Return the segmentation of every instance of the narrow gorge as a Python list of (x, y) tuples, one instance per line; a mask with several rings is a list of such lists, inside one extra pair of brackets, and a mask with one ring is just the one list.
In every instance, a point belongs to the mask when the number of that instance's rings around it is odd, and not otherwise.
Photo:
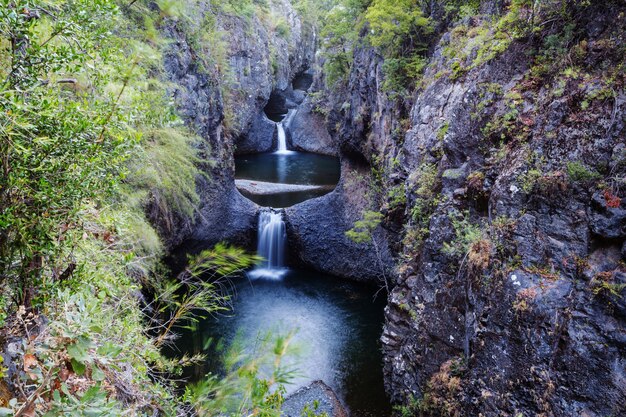
[(621, 0), (271, 0), (95, 1), (0, 0), (0, 279), (0, 416), (46, 416), (529, 417), (618, 417), (626, 414), (626, 4)]

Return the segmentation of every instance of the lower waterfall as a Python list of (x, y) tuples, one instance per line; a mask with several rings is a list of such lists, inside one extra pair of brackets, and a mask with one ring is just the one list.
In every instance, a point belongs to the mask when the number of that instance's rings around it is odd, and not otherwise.
[(252, 277), (257, 278), (263, 278), (278, 279), (283, 276), (286, 271), (284, 264), (284, 258), (286, 235), (286, 228), (282, 213), (270, 209), (262, 211), (259, 216), (258, 231), (258, 239), (257, 254), (263, 258), (263, 261), (253, 270), (248, 274)]

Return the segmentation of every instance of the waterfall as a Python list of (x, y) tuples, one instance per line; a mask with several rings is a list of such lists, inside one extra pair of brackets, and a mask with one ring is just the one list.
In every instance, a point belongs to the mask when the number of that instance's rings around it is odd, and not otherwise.
[(282, 217), (282, 213), (269, 209), (261, 212), (259, 216), (258, 233), (258, 242), (257, 253), (265, 260), (250, 273), (253, 278), (264, 278), (279, 279), (286, 271), (283, 264), (284, 260), (284, 253), (286, 237), (286, 227)]
[(275, 152), (278, 154), (290, 154), (294, 152), (287, 150), (286, 132), (285, 131), (284, 127), (283, 122), (278, 122), (277, 124), (276, 122), (278, 134), (278, 150)]

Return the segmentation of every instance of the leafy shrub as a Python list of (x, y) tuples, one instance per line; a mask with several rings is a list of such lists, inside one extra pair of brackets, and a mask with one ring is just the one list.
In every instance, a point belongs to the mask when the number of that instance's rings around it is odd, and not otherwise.
[(433, 32), (433, 28), (431, 20), (423, 14), (418, 2), (414, 0), (374, 0), (365, 13), (365, 19), (369, 25), (370, 31), (368, 38), (371, 45), (392, 56), (402, 55), (406, 51), (424, 47), (423, 40), (425, 36)]
[[(469, 218), (469, 213), (466, 212), (452, 218), (452, 222), (456, 235), (455, 239), (453, 241), (444, 243), (443, 249), (444, 253), (452, 256), (461, 257), (470, 252), (474, 245), (478, 246), (475, 252), (482, 252), (484, 247), (489, 246), (486, 244), (478, 244), (485, 239), (484, 238), (483, 227), (479, 224), (472, 223)], [(484, 256), (476, 254), (477, 258)]]
[(364, 243), (372, 241), (372, 233), (380, 224), (383, 218), (383, 214), (372, 211), (365, 211), (361, 220), (356, 221), (353, 228), (345, 232), (345, 234), (348, 238), (356, 243)]

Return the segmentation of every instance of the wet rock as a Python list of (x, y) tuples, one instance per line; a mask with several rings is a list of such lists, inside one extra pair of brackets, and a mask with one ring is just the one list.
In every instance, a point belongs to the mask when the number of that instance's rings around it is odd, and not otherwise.
[(362, 198), (362, 185), (355, 180), (346, 181), (346, 171), (351, 172), (349, 167), (344, 164), (342, 171), (343, 178), (335, 190), (327, 195), (307, 201), (285, 209), (290, 255), (292, 262), (297, 262), (316, 270), (337, 276), (356, 280), (376, 282), (384, 285), (383, 272), (390, 279), (393, 262), (386, 238), (386, 231), (379, 226), (373, 233), (374, 242), (356, 243), (346, 236), (346, 231), (352, 229), (356, 221), (361, 219), (363, 210), (368, 208), (369, 202)]
[(245, 247), (252, 247), (255, 239), (258, 209), (257, 205), (240, 194), (235, 187), (233, 179), (222, 182), (210, 182), (201, 178), (199, 186), (203, 197), (194, 226), (189, 238), (202, 243), (206, 247), (210, 247), (220, 242), (225, 241)]
[(334, 186), (318, 185), (309, 185), (293, 184), (275, 183), (252, 180), (245, 180), (241, 179), (239, 180), (235, 180), (235, 184), (238, 189), (254, 195), (265, 195), (281, 193), (286, 193), (306, 191), (325, 190), (331, 191)]
[(597, 191), (593, 196), (591, 205), (589, 210), (590, 226), (593, 233), (604, 238), (613, 239), (626, 238), (626, 205), (626, 200), (622, 200), (620, 207), (608, 207), (604, 195)]
[(246, 134), (240, 136), (236, 143), (236, 155), (267, 152), (275, 149), (276, 123), (268, 119), (264, 112), (260, 112), (253, 122), (252, 126)]
[(281, 416), (286, 417), (300, 417), (304, 415), (303, 411), (307, 408), (315, 415), (320, 415), (324, 413), (329, 417), (348, 417), (347, 413), (334, 391), (322, 381), (314, 381), (309, 385), (298, 390), (286, 398), (282, 406)]
[(309, 101), (305, 101), (297, 110), (287, 127), (290, 133), (292, 146), (294, 150), (330, 155), (337, 155), (337, 150), (336, 145), (329, 133), (326, 126), (324, 118), (320, 115), (312, 111), (312, 107)]

